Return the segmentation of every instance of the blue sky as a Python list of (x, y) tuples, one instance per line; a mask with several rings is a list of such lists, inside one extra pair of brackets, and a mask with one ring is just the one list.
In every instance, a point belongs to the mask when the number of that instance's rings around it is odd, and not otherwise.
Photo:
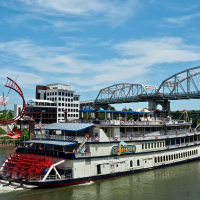
[[(157, 0), (145, 0), (141, 1), (137, 0), (85, 0), (0, 0), (0, 91), (7, 93), (8, 90), (4, 86), (7, 76), (14, 79), (18, 76), (17, 82), (23, 91), (26, 101), (35, 98), (35, 86), (56, 83), (71, 84), (73, 89), (77, 94), (81, 94), (81, 100), (86, 100), (95, 99), (100, 89), (114, 84), (123, 83), (137, 83), (160, 86), (161, 81), (180, 71), (193, 67), (199, 66), (200, 56), (200, 28), (199, 24), (200, 14), (200, 3), (196, 0), (191, 1)], [(186, 107), (188, 109), (200, 109), (200, 100), (191, 100), (189, 101), (173, 101), (171, 105), (172, 110), (182, 109)], [(9, 108), (13, 108), (14, 103), (21, 103), (20, 99), (13, 90), (10, 94)], [(116, 105), (117, 109), (125, 107), (135, 109), (139, 107), (147, 106), (147, 103), (136, 104)]]

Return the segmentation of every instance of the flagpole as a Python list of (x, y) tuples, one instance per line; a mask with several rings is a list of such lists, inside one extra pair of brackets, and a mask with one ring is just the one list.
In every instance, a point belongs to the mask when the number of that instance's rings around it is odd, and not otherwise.
[[(42, 135), (41, 127), (40, 129), (40, 149), (41, 147), (41, 133)], [(40, 121), (42, 124), (42, 114), (40, 114)]]

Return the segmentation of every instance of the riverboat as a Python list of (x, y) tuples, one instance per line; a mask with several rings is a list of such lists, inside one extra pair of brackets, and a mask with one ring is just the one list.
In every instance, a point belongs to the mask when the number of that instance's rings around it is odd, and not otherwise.
[(0, 179), (3, 184), (13, 184), (26, 187), (51, 187), (73, 185), (128, 174), (177, 164), (199, 159), (200, 145), (200, 132), (191, 129), (192, 119), (188, 122), (181, 120), (172, 120), (170, 117), (166, 118), (156, 118), (150, 113), (141, 113), (137, 112), (138, 118), (119, 120), (80, 119), (72, 123), (56, 123), (43, 126), (42, 129), (43, 134), (40, 134), (39, 128), (35, 128), (35, 133), (32, 140), (23, 142), (24, 146), (18, 147), (14, 153), (7, 156), (3, 161), (0, 170)]

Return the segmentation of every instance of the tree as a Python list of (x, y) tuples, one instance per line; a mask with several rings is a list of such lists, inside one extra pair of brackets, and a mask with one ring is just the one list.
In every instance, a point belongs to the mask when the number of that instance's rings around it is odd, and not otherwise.
[(23, 128), (22, 133), (19, 138), (20, 141), (24, 141), (24, 134), (26, 136), (25, 139), (26, 141), (30, 139), (29, 136), (29, 130), (28, 129), (24, 129)]

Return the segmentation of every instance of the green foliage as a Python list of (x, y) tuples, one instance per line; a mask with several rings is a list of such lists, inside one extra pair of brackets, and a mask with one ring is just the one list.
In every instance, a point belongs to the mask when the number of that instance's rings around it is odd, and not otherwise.
[(7, 132), (3, 129), (0, 127), (0, 134), (6, 134)]
[(23, 129), (22, 133), (19, 138), (20, 141), (24, 141), (24, 134), (26, 137), (25, 139), (26, 141), (30, 139), (29, 136), (29, 130), (27, 129)]
[(14, 115), (12, 111), (10, 109), (9, 113), (7, 110), (5, 110), (0, 113), (4, 113), (2, 114), (0, 114), (0, 119), (2, 120), (6, 120), (6, 113), (8, 112), (7, 116), (7, 120), (13, 119), (14, 117)]
[(175, 113), (181, 113), (178, 109)]

